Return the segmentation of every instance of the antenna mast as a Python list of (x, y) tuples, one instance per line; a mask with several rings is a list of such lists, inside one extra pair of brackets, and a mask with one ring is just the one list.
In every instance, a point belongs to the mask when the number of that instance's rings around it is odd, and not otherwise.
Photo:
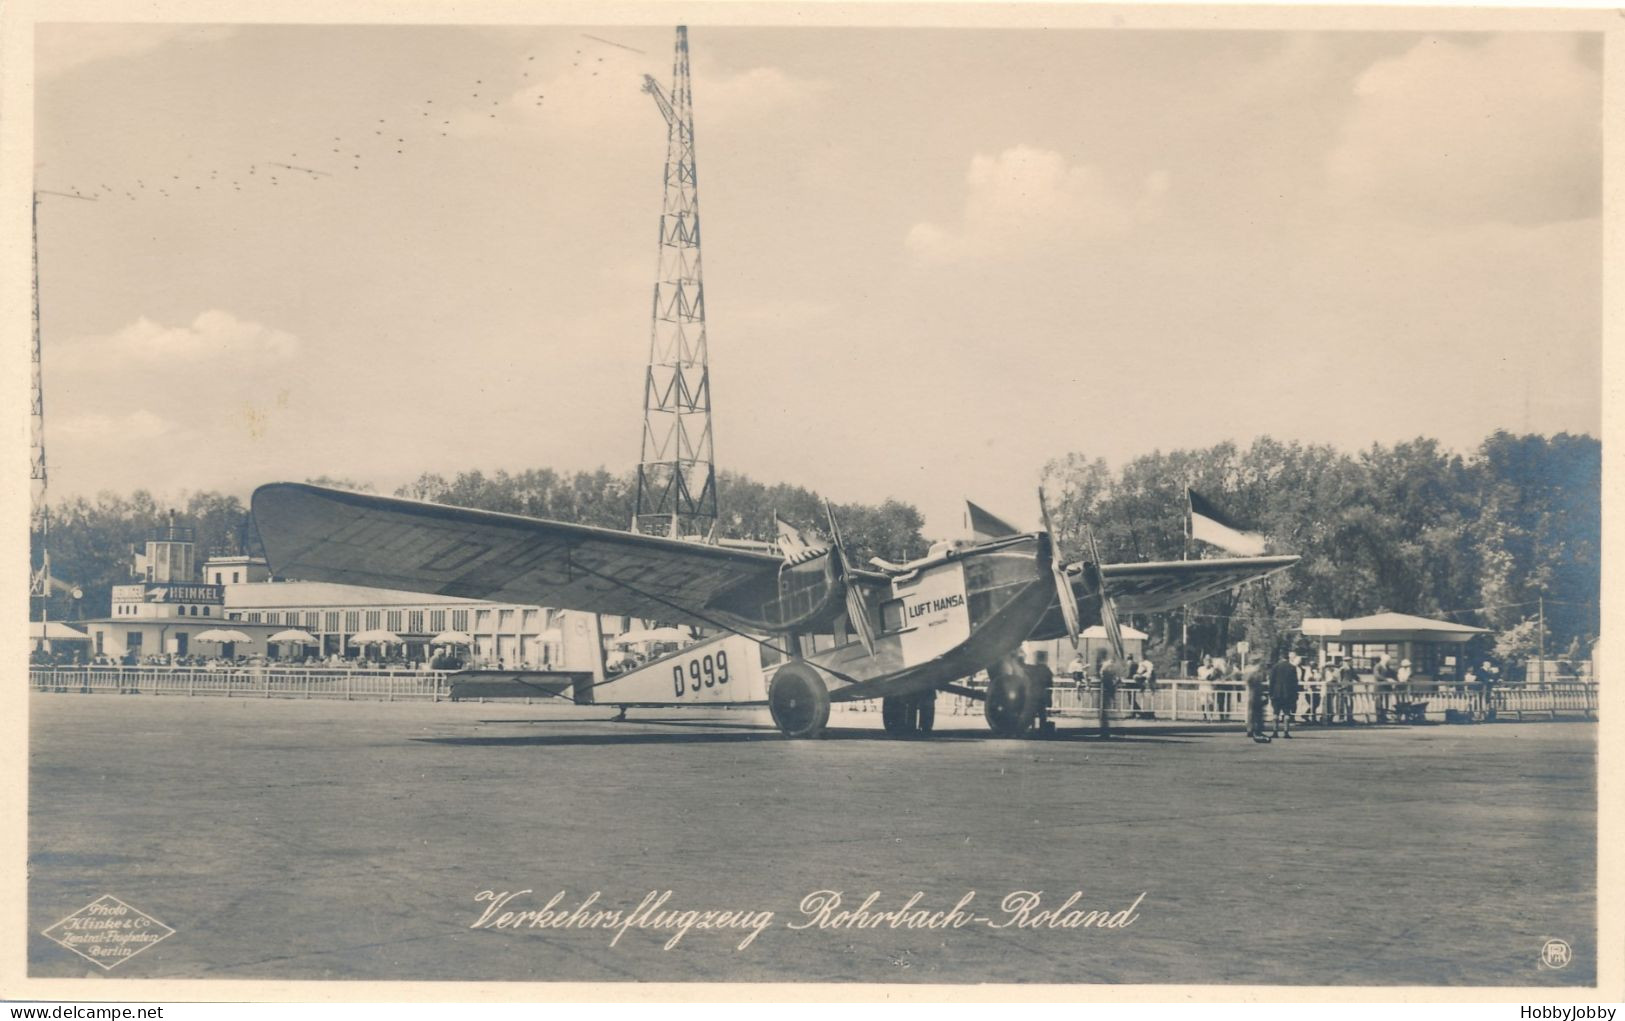
[(691, 85), (686, 27), (678, 26), (676, 36), (672, 84), (669, 97), (654, 78), (645, 74), (643, 89), (653, 97), (669, 126), (657, 275), (654, 290), (650, 349), (644, 400), (644, 421), (633, 530), (676, 537), (695, 536), (715, 540), (717, 505), (702, 272)]
[(31, 397), (30, 468), (33, 526), (38, 530), (40, 563), (31, 570), (30, 596), (42, 600), (42, 620), (47, 626), (41, 631), (45, 649), (51, 648), (48, 636), (49, 602), (53, 586), (48, 547), (49, 511), (46, 499), (48, 476), (44, 439), (44, 426), (38, 243), (38, 210), (41, 195), (50, 195), (94, 201), (93, 197), (75, 193), (37, 190), (33, 193), (31, 210), (32, 274)]

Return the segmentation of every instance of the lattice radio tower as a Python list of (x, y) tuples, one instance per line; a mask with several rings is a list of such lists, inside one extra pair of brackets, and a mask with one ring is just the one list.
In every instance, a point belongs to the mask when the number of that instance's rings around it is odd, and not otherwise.
[(657, 277), (654, 289), (650, 350), (644, 401), (645, 411), (633, 531), (677, 537), (694, 536), (715, 540), (717, 505), (701, 258), (701, 242), (687, 27), (677, 27), (672, 84), (669, 97), (653, 77), (645, 74), (643, 89), (653, 97), (668, 125)]
[(50, 195), (94, 201), (95, 197), (65, 192), (36, 190), (32, 198), (31, 223), (32, 245), (31, 424), (30, 439), (30, 469), (33, 527), (38, 533), (38, 563), (31, 566), (30, 595), (43, 600), (42, 619), (48, 620), (48, 601), (53, 588), (48, 546), (49, 512), (46, 500), (48, 476), (44, 437), (43, 381), (42, 369), (38, 237), (38, 212), (41, 195)]

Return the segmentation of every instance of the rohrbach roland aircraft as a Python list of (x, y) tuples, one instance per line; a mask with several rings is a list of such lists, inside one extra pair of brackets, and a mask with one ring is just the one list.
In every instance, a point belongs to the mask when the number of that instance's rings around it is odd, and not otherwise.
[[(1076, 637), (1087, 619), (1101, 619), (1118, 650), (1117, 612), (1145, 613), (1171, 609), (1287, 567), (1299, 558), (1279, 556), (1100, 565), (1098, 559), (1064, 566), (1055, 557), (1049, 530), (1000, 534), (957, 545), (940, 544), (924, 559), (871, 571), (853, 567), (832, 514), (828, 546), (794, 548), (783, 555), (291, 483), (274, 483), (257, 489), (251, 505), (271, 567), (279, 576), (629, 616), (710, 629), (711, 637), (598, 685), (594, 702), (625, 707), (764, 704), (787, 737), (818, 737), (827, 723), (831, 703), (882, 697), (885, 728), (894, 733), (930, 731), (936, 691), (947, 690), (984, 699), (988, 724), (999, 736), (1020, 736), (1030, 729), (1044, 694), (1034, 673), (1010, 657), (1024, 641)], [(983, 669), (991, 675), (986, 695), (957, 683)]]

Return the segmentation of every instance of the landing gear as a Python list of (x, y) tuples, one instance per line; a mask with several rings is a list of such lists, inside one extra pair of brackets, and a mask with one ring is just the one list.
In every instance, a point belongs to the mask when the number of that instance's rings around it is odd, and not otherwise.
[(827, 686), (814, 668), (798, 661), (781, 666), (774, 675), (768, 691), (769, 708), (774, 721), (784, 735), (791, 738), (814, 738), (819, 737), (829, 720), (830, 702)]
[(883, 728), (890, 735), (904, 735), (912, 730), (911, 721), (908, 717), (907, 707), (908, 699), (903, 697), (887, 696), (882, 699), (882, 716)]
[(916, 727), (919, 733), (928, 734), (933, 730), (935, 714), (936, 690), (931, 690), (915, 696)]
[(1013, 738), (1025, 735), (1032, 725), (1039, 709), (1042, 693), (1036, 678), (1023, 667), (990, 671), (990, 682), (985, 701), (985, 716), (992, 732), (999, 737)]
[(936, 692), (932, 690), (912, 696), (891, 696), (882, 698), (882, 720), (885, 731), (890, 734), (904, 736), (916, 733), (929, 734), (934, 726)]

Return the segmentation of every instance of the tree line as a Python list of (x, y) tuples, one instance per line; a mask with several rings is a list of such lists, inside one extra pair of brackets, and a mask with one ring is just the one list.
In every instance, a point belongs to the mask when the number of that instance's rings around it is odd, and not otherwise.
[(1224, 652), (1241, 638), (1257, 649), (1275, 649), (1305, 617), (1351, 618), (1388, 610), (1490, 628), (1498, 633), (1493, 653), (1510, 661), (1532, 656), (1539, 642), (1536, 621), (1544, 608), (1547, 656), (1586, 655), (1599, 633), (1601, 565), (1601, 448), (1595, 437), (1516, 435), (1501, 431), (1465, 456), (1445, 450), (1436, 440), (1422, 438), (1350, 453), (1327, 446), (1282, 443), (1264, 436), (1243, 449), (1232, 443), (1139, 456), (1112, 473), (1102, 460), (1075, 453), (1047, 464), (1044, 473), (1060, 543), (1067, 554), (1082, 555), (1084, 526), (1092, 524), (1105, 561), (1162, 560), (1227, 554), (1186, 539), (1186, 486), (1211, 499), (1229, 516), (1267, 535), (1272, 552), (1297, 553), (1302, 559), (1292, 569), (1178, 612), (1147, 619), (1155, 647), (1172, 650), (1187, 622), (1192, 654)]
[[(1498, 631), (1498, 653), (1509, 660), (1533, 654), (1539, 608), (1543, 602), (1548, 655), (1586, 654), (1599, 632), (1601, 564), (1601, 444), (1591, 436), (1495, 434), (1464, 456), (1425, 438), (1353, 452), (1260, 438), (1244, 449), (1233, 443), (1141, 455), (1112, 472), (1104, 460), (1077, 453), (1050, 462), (1042, 473), (1061, 550), (1072, 560), (1085, 557), (1085, 527), (1092, 527), (1106, 561), (1223, 556), (1223, 551), (1187, 547), (1184, 489), (1192, 487), (1239, 521), (1267, 535), (1273, 550), (1303, 557), (1293, 569), (1188, 608), (1134, 622), (1151, 633), (1150, 652), (1159, 660), (1227, 650), (1242, 638), (1258, 649), (1274, 647), (1305, 617), (1347, 618), (1389, 610), (1473, 624)], [(170, 518), (196, 529), (199, 560), (215, 549), (258, 548), (243, 502), (229, 494), (200, 491), (168, 507), (145, 491), (66, 500), (50, 508), (52, 573), (84, 591), (77, 607), (66, 593), (51, 597), (52, 619), (107, 616), (112, 585), (129, 582), (130, 551)], [(541, 467), (518, 472), (426, 474), (394, 491), (399, 496), (613, 528), (628, 527), (635, 497), (635, 474), (598, 470), (563, 473)], [(775, 513), (804, 531), (825, 533), (823, 501), (813, 490), (722, 471), (718, 477), (721, 536), (767, 542), (776, 538)], [(835, 511), (857, 561), (876, 556), (899, 563), (925, 554), (923, 519), (915, 506), (890, 500), (836, 505)], [(323, 477), (309, 481), (371, 491), (367, 483)], [(1178, 648), (1185, 624), (1190, 648)]]

